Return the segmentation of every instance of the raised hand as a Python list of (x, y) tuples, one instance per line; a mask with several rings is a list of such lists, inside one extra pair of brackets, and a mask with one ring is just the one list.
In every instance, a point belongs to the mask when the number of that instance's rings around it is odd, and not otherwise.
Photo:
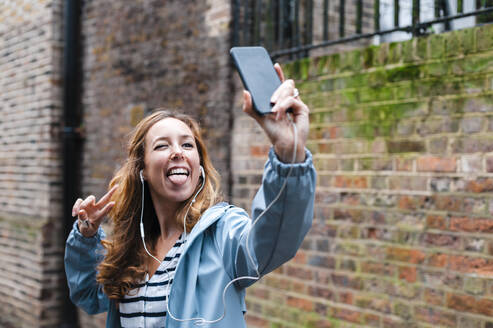
[(78, 228), (82, 235), (86, 237), (91, 237), (95, 235), (100, 225), (104, 218), (116, 203), (114, 201), (110, 201), (113, 194), (117, 189), (119, 185), (114, 185), (97, 203), (94, 195), (90, 195), (84, 201), (80, 198), (75, 201), (72, 211), (72, 216), (78, 216)]
[(271, 98), (271, 102), (275, 104), (272, 110), (272, 114), (260, 115), (253, 109), (251, 96), (248, 91), (244, 91), (244, 95), (243, 111), (255, 119), (266, 133), (273, 145), (277, 157), (283, 162), (288, 163), (292, 161), (293, 154), (294, 140), (293, 128), (289, 119), (287, 111), (292, 109), (292, 122), (296, 125), (297, 131), (297, 147), (296, 151), (295, 162), (302, 162), (306, 159), (304, 150), (308, 135), (309, 129), (309, 109), (301, 100), (297, 93), (294, 81), (290, 79), (285, 81), (283, 72), (279, 64), (275, 63), (274, 67), (282, 83), (274, 93)]

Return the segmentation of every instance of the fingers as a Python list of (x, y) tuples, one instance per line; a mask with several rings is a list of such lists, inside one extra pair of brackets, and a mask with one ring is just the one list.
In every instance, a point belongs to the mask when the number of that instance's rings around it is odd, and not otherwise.
[(86, 211), (84, 209), (80, 209), (82, 210), (79, 210), (78, 215), (79, 220), (83, 221), (87, 221), (88, 220), (88, 216)]
[(244, 90), (243, 93), (243, 111), (248, 114), (252, 111), (252, 99), (250, 94), (248, 91)]
[(82, 209), (88, 209), (86, 208), (91, 207), (95, 206), (95, 197), (94, 195), (90, 195), (81, 203), (79, 208)]
[(301, 114), (305, 111), (308, 115), (308, 109), (304, 103), (300, 100), (291, 96), (286, 98), (285, 98), (280, 101), (274, 106), (272, 110), (276, 115), (275, 119), (278, 120), (283, 118), (286, 116), (286, 112), (291, 109), (293, 111), (293, 115), (296, 116)]
[(112, 201), (105, 205), (102, 209), (97, 212), (94, 218), (92, 223), (96, 225), (98, 227), (106, 216), (111, 210), (114, 206), (115, 204), (116, 203)]
[(86, 237), (92, 236), (96, 233), (99, 226), (105, 217), (115, 205), (115, 201), (110, 201), (114, 193), (118, 189), (118, 185), (114, 185), (96, 204), (96, 199), (94, 195), (90, 195), (84, 200), (79, 198), (75, 203), (72, 210), (72, 216), (78, 215), (78, 223), (79, 231)]
[(243, 111), (250, 116), (256, 120), (259, 121), (259, 114), (254, 111), (252, 101), (251, 95), (248, 91), (244, 90), (243, 93)]
[(111, 199), (111, 198), (114, 193), (118, 188), (118, 185), (115, 185), (94, 205), (98, 208), (100, 208), (106, 206)]
[(87, 212), (83, 209), (79, 211), (78, 216), (78, 228), (81, 234), (86, 237), (92, 237), (95, 233), (93, 226), (88, 218)]
[(271, 98), (271, 103), (277, 103), (279, 100), (293, 95), (294, 93), (295, 84), (293, 80), (290, 79), (285, 81), (276, 89)]
[(78, 198), (74, 204), (72, 210), (72, 216), (74, 217), (78, 214), (80, 206), (80, 204), (84, 201), (80, 198)]
[(279, 63), (275, 63), (274, 66), (274, 68), (279, 77), (281, 81), (282, 84), (285, 80), (284, 74), (282, 69)]

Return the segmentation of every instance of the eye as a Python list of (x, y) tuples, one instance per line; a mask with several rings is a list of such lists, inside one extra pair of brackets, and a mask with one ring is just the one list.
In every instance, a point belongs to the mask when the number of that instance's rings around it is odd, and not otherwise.
[(194, 148), (194, 144), (193, 144), (189, 142), (185, 143), (183, 145), (184, 148), (188, 148), (189, 149)]
[(165, 149), (169, 146), (166, 144), (159, 144), (155, 146), (154, 149), (155, 150)]

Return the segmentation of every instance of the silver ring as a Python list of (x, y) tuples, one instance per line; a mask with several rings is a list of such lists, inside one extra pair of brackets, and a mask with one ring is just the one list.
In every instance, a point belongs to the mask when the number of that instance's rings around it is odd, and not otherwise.
[(79, 219), (80, 222), (81, 220), (81, 224), (86, 228), (90, 227), (89, 226), (88, 220), (86, 219), (87, 220), (83, 220)]
[(293, 98), (297, 98), (299, 95), (299, 90), (296, 88), (294, 88), (293, 93)]

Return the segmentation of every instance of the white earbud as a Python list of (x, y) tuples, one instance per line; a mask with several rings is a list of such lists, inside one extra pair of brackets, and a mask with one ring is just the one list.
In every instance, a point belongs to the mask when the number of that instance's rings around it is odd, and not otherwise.
[(204, 180), (205, 180), (205, 172), (203, 166), (200, 166), (201, 175)]
[(148, 255), (150, 256), (160, 263), (162, 262), (149, 252), (146, 246), (145, 240), (145, 236), (143, 220), (144, 208), (144, 199), (145, 195), (144, 190), (144, 183), (143, 170), (140, 170), (139, 174), (142, 185), (141, 203), (141, 207), (140, 224), (139, 223), (141, 237), (144, 248)]

